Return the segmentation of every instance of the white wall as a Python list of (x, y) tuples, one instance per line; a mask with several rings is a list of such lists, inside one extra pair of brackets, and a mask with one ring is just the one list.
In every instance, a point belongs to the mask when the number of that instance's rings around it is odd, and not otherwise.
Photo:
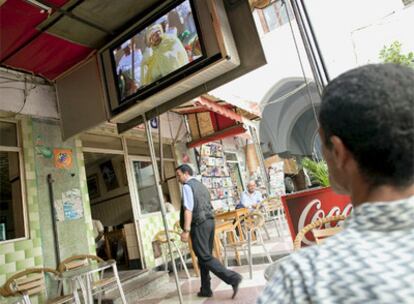
[[(21, 110), (20, 114), (24, 114), (37, 117), (51, 118), (58, 119), (59, 116), (57, 111), (55, 90), (53, 86), (44, 84), (43, 80), (39, 78), (30, 76), (12, 71), (7, 71), (1, 68), (0, 73), (0, 111), (16, 113)], [(22, 109), (24, 102), (24, 91), (28, 92), (27, 93), (26, 103)], [(26, 82), (26, 91), (25, 88), (25, 78)]]
[[(414, 28), (414, 5), (404, 8), (402, 0), (308, 0), (305, 1), (317, 39), (321, 49), (331, 79), (343, 72), (362, 64), (378, 61), (378, 55), (384, 44), (389, 44), (395, 40), (399, 40), (407, 50), (414, 50), (411, 28)], [(253, 13), (266, 57), (267, 64), (241, 77), (210, 92), (211, 95), (237, 105), (238, 102), (245, 100), (252, 102), (260, 103), (266, 100), (266, 96), (279, 81), (292, 77), (303, 77), (291, 30), (288, 23), (268, 33), (264, 33), (256, 10)], [(309, 79), (313, 78), (296, 23), (294, 20), (292, 23), (306, 77)]]
[(368, 63), (372, 63), (379, 62), (378, 53), (385, 45), (388, 46), (395, 41), (398, 41), (402, 43), (402, 51), (405, 54), (411, 51), (414, 52), (414, 40), (412, 30), (414, 27), (414, 5), (412, 5), (389, 15), (384, 18), (375, 21), (364, 27), (354, 30), (351, 34), (352, 39), (354, 44), (354, 48), (356, 56), (356, 63), (360, 65)]
[[(401, 28), (394, 31), (386, 25), (382, 27), (374, 27), (372, 26), (390, 15), (394, 15), (397, 19), (401, 18), (401, 14), (403, 10), (403, 0), (349, 0), (345, 1), (341, 0), (309, 0), (304, 3), (306, 3), (313, 27), (330, 75), (331, 79), (343, 72), (357, 66), (365, 63), (378, 61), (378, 55), (381, 48), (387, 41), (383, 32), (387, 32), (396, 37), (401, 33), (405, 32), (406, 36), (411, 35), (411, 30), (413, 27), (414, 18), (412, 18), (411, 27)], [(356, 31), (365, 33), (363, 40), (359, 39), (353, 41), (353, 35)], [(364, 60), (357, 60), (363, 54)]]
[[(226, 101), (237, 105), (237, 102), (245, 100), (258, 103), (265, 99), (266, 95), (271, 88), (282, 79), (292, 77), (303, 77), (294, 42), (289, 24), (284, 25), (266, 34), (261, 33), (261, 39), (267, 62), (267, 64), (212, 91), (208, 94), (221, 98)], [(297, 29), (296, 23), (294, 20), (292, 24), (295, 35), (298, 41), (298, 45), (303, 62), (306, 78), (312, 78), (309, 65), (306, 60), (306, 54), (300, 39), (300, 34)], [(258, 20), (256, 25), (261, 32), (261, 26)]]

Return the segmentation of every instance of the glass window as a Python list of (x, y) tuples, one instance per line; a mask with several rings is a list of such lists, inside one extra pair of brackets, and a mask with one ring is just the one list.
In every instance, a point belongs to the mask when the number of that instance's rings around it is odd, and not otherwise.
[(0, 121), (0, 146), (12, 146), (16, 147), (18, 145), (17, 138), (17, 134), (16, 125), (15, 123), (5, 122)]
[(259, 12), (259, 17), (261, 15), (264, 32), (269, 32), (289, 22), (289, 17), (288, 19), (287, 11), (289, 12), (289, 16), (292, 21), (294, 19), (294, 15), (292, 10), (289, 4), (283, 4), (283, 2), (279, 0), (273, 2), (268, 6)]
[(16, 124), (7, 122), (0, 122), (0, 242), (15, 239), (26, 237), (25, 218), (23, 204), (21, 176), (20, 159), (20, 150), (18, 146), (17, 129)]
[(133, 161), (133, 168), (138, 192), (141, 214), (146, 214), (155, 212), (160, 211), (160, 204), (157, 191), (154, 174), (152, 163), (148, 161)]

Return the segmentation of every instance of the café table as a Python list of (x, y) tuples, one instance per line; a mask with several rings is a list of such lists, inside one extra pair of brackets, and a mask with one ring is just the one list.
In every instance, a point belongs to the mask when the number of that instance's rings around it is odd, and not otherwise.
[(85, 302), (85, 303), (92, 304), (94, 303), (93, 298), (93, 293), (92, 286), (93, 282), (92, 278), (93, 274), (98, 273), (106, 269), (112, 268), (113, 273), (115, 277), (123, 303), (127, 303), (123, 292), (121, 283), (119, 278), (115, 260), (107, 260), (109, 261), (98, 262), (100, 263), (91, 264), (77, 268), (65, 271), (60, 274), (60, 279), (70, 281), (72, 288), (76, 288), (76, 282), (78, 283), (81, 289)]
[[(241, 218), (249, 213), (249, 209), (247, 208), (239, 208), (241, 209), (237, 209), (225, 212), (215, 214), (216, 223), (220, 221), (242, 220), (241, 219)], [(237, 226), (237, 227), (239, 234), (239, 238), (241, 241), (245, 241), (244, 236), (240, 221), (239, 222)]]

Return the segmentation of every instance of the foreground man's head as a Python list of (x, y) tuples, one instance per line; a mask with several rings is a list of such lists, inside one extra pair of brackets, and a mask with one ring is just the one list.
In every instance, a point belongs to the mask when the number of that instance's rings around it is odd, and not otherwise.
[(356, 205), (366, 201), (385, 201), (398, 199), (395, 195), (412, 192), (414, 181), (414, 71), (409, 68), (392, 64), (369, 65), (348, 71), (331, 82), (326, 88), (323, 95), (320, 113), (320, 134), (322, 139), (324, 156), (328, 164), (331, 184), (335, 191), (351, 195), (353, 201)]

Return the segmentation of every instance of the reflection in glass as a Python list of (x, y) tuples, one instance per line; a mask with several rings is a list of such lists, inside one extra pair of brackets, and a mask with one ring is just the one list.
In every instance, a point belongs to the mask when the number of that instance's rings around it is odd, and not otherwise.
[(10, 240), (13, 239), (25, 237), (24, 213), (21, 192), (21, 184), (19, 164), (19, 156), (18, 152), (0, 152), (0, 241)]
[(141, 214), (146, 214), (154, 212), (160, 211), (160, 204), (158, 196), (157, 191), (154, 174), (153, 167), (151, 162), (143, 161), (134, 161), (133, 166), (137, 187), (141, 212)]

